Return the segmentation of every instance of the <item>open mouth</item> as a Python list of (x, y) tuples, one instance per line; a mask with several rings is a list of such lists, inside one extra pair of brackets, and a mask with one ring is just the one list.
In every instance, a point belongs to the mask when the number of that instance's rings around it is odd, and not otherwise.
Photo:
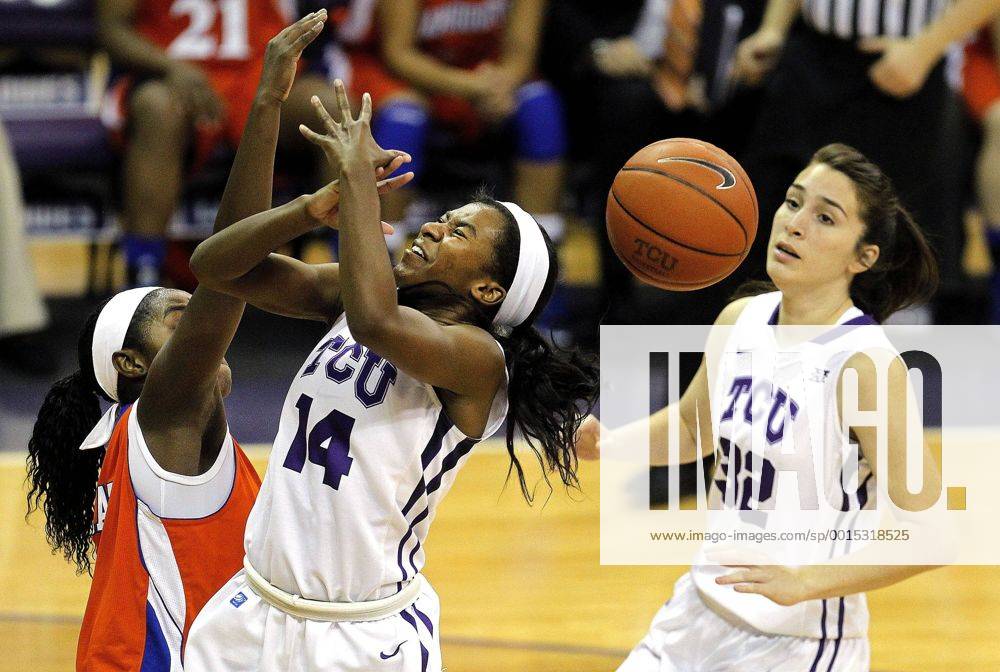
[(415, 255), (421, 258), (426, 261), (428, 260), (427, 254), (420, 245), (419, 243), (415, 242), (410, 249)]
[(791, 248), (786, 245), (782, 243), (777, 243), (775, 246), (776, 248), (785, 254), (796, 259), (801, 259), (801, 257), (796, 253)]

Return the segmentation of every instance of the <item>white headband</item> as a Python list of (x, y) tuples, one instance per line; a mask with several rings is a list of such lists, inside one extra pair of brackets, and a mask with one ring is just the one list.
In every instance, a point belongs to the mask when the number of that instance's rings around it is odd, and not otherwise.
[(512, 214), (518, 225), (520, 235), (519, 256), (514, 278), (510, 287), (493, 321), (494, 325), (510, 329), (519, 325), (532, 314), (544, 288), (549, 270), (549, 253), (539, 224), (525, 211), (519, 206), (511, 202), (501, 202)]
[(101, 311), (96, 323), (92, 345), (92, 359), (95, 376), (99, 385), (110, 398), (118, 401), (117, 381), (118, 375), (113, 363), (113, 355), (122, 348), (128, 328), (139, 305), (145, 297), (160, 287), (141, 287), (120, 292), (110, 299)]

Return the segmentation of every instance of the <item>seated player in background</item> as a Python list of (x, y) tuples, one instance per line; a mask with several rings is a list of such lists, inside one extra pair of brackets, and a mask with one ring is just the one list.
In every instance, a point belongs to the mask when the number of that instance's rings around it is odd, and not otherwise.
[[(122, 244), (130, 285), (158, 285), (166, 253), (165, 234), (179, 202), (186, 173), (203, 165), (220, 142), (235, 148), (256, 95), (254, 90), (262, 69), (266, 43), (292, 19), (283, 0), (97, 0), (99, 39), (117, 67), (128, 73), (115, 82), (105, 102), (101, 117), (123, 147), (122, 196)], [(331, 179), (323, 163), (296, 131), (297, 124), (312, 117), (308, 101), (313, 93), (329, 100), (329, 86), (321, 77), (305, 74), (298, 78), (284, 103), (279, 140), (282, 149), (310, 153), (322, 185)]]
[[(79, 371), (55, 384), (43, 402), (28, 445), (29, 509), (44, 508), (48, 541), (82, 571), (93, 571), (94, 577), (78, 643), (78, 671), (179, 670), (188, 630), (201, 607), (242, 566), (244, 526), (261, 483), (256, 472), (228, 430), (224, 400), (231, 388), (231, 372), (224, 357), (243, 314), (244, 301), (199, 287), (192, 296), (179, 290), (145, 286), (119, 293), (86, 321), (79, 339)], [(270, 206), (272, 169), (282, 101), (289, 93), (300, 52), (322, 30), (325, 12), (305, 17), (276, 36), (268, 45), (261, 79), (216, 221), (216, 230)], [(100, 399), (115, 402), (102, 418)]]
[[(843, 501), (843, 511), (858, 511), (874, 498), (877, 488), (876, 427), (855, 427), (847, 437), (841, 425), (840, 387), (846, 370), (857, 371), (859, 404), (874, 409), (877, 390), (876, 370), (863, 350), (887, 347), (888, 341), (880, 331), (851, 329), (883, 322), (891, 314), (931, 295), (938, 281), (937, 263), (919, 227), (901, 205), (890, 181), (878, 167), (850, 146), (833, 144), (820, 149), (795, 179), (774, 217), (767, 248), (766, 270), (772, 284), (754, 283), (721, 312), (715, 324), (733, 327), (728, 338), (767, 363), (777, 350), (775, 340), (756, 337), (765, 325), (841, 325), (813, 340), (834, 375), (823, 377), (823, 393), (797, 399), (801, 413), (783, 413), (776, 445), (759, 450), (766, 430), (769, 442), (776, 413), (751, 413), (749, 400), (737, 406), (737, 399), (758, 398), (759, 385), (801, 391), (802, 367), (782, 364), (767, 378), (765, 366), (750, 367), (750, 358), (721, 358), (711, 381), (705, 361), (677, 404), (680, 421), (680, 463), (690, 463), (717, 452), (719, 476), (710, 480), (709, 507), (722, 509), (737, 506), (726, 494), (727, 477), (751, 445), (757, 457), (746, 480), (761, 483), (753, 508), (788, 513), (763, 470), (795, 471), (794, 453), (785, 453), (781, 437), (809, 447), (827, 501)], [(864, 592), (893, 584), (932, 567), (923, 565), (819, 566), (742, 565), (738, 567), (698, 564), (676, 582), (672, 598), (655, 616), (648, 633), (618, 670), (629, 672), (750, 669), (755, 670), (861, 672), (869, 669), (868, 614)], [(890, 472), (906, 473), (906, 366), (897, 358), (888, 369), (888, 461)], [(668, 436), (668, 406), (644, 420), (610, 432), (612, 441), (647, 441), (649, 435)], [(581, 429), (576, 446), (580, 457), (597, 458), (600, 450), (600, 424), (590, 416)], [(900, 508), (918, 512), (929, 506), (927, 495), (896, 492), (892, 499)], [(840, 478), (847, 463), (857, 463), (857, 489), (846, 489)], [(650, 447), (653, 465), (670, 465), (665, 444)], [(755, 388), (734, 399), (732, 392), (752, 372)], [(852, 456), (852, 442), (860, 448), (857, 460)], [(923, 491), (937, 493), (933, 484)], [(819, 446), (812, 436), (824, 437)]]
[(963, 77), (963, 92), (969, 110), (982, 129), (982, 141), (976, 166), (976, 188), (979, 206), (987, 226), (987, 236), (994, 266), (994, 274), (991, 288), (992, 304), (990, 321), (994, 324), (1000, 324), (1000, 47), (1000, 15), (988, 27), (983, 29), (966, 47)]
[[(566, 137), (561, 99), (552, 86), (536, 77), (536, 58), (545, 5), (542, 0), (355, 0), (334, 15), (345, 50), (340, 59), (330, 58), (332, 74), (344, 80), (353, 99), (359, 100), (363, 92), (370, 92), (374, 103), (373, 133), (378, 143), (407, 152), (413, 159), (409, 167), (418, 186), (423, 173), (428, 135), (432, 127), (448, 131), (459, 143), (471, 143), (488, 130), (503, 127), (512, 136), (514, 151), (513, 199), (530, 212), (558, 245), (564, 227), (560, 207)], [(390, 223), (402, 222), (410, 194), (398, 191), (386, 198), (383, 216)], [(403, 230), (391, 245), (402, 245)]]

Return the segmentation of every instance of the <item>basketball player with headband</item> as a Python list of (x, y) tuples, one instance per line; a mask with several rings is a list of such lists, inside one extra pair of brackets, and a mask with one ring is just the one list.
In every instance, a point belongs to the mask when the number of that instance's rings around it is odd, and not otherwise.
[[(550, 297), (559, 270), (552, 244), (536, 221), (519, 206), (483, 196), (424, 225), (395, 268), (389, 264), (375, 178), (399, 168), (409, 157), (379, 148), (370, 134), (371, 99), (365, 94), (359, 118), (353, 118), (342, 83), (337, 81), (339, 123), (315, 100), (325, 134), (301, 127), (303, 135), (322, 149), (342, 179), (330, 189), (339, 196), (324, 212), (311, 211), (303, 198), (243, 220), (199, 245), (191, 263), (201, 283), (277, 313), (326, 322), (331, 326), (294, 376), (283, 408), (264, 486), (247, 524), (245, 566), (212, 600), (194, 625), (185, 660), (186, 670), (321, 670), (332, 669), (441, 670), (438, 597), (422, 576), (424, 542), (438, 506), (474, 445), (506, 425), (506, 447), (524, 495), (531, 498), (514, 446), (515, 432), (524, 438), (547, 474), (555, 471), (565, 486), (577, 484), (572, 438), (597, 392), (597, 368), (576, 353), (554, 350), (531, 325)], [(341, 264), (308, 265), (272, 252), (320, 224), (340, 228)], [(409, 172), (391, 180), (409, 180)]]

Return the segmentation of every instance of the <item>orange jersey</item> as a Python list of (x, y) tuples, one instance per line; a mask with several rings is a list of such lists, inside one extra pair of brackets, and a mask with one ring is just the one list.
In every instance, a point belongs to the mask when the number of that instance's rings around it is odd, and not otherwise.
[[(454, 67), (472, 69), (484, 61), (498, 61), (511, 0), (421, 0), (417, 31), (417, 44), (420, 51)], [(375, 51), (378, 38), (375, 0), (352, 0), (349, 6), (332, 9), (331, 17), (337, 26), (340, 41), (352, 47)]]
[[(261, 63), (268, 41), (285, 27), (290, 20), (276, 0), (141, 0), (135, 18), (135, 28), (148, 39), (164, 50), (173, 59), (196, 62), (209, 71), (230, 70), (242, 70), (250, 64)], [(249, 85), (256, 86), (256, 78)]]
[(242, 567), (244, 528), (260, 485), (258, 474), (234, 440), (223, 445), (235, 454), (235, 472), (228, 495), (219, 509), (203, 518), (175, 519), (157, 517), (135, 494), (128, 458), (142, 460), (133, 443), (137, 426), (130, 407), (118, 420), (108, 446), (99, 477), (95, 508), (96, 566), (78, 646), (77, 671), (167, 671), (180, 668), (182, 652), (191, 623), (208, 600)]

